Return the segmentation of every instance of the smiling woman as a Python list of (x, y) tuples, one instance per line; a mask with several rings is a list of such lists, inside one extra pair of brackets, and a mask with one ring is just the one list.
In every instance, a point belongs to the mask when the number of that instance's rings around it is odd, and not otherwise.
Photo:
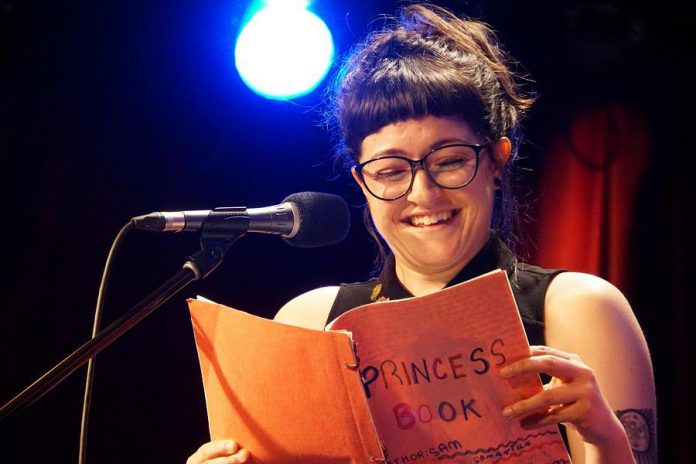
[[(507, 180), (517, 155), (520, 119), (534, 100), (520, 89), (519, 78), (490, 28), (481, 22), (463, 19), (435, 6), (411, 5), (391, 27), (374, 34), (349, 57), (338, 76), (330, 114), (340, 138), (339, 153), (365, 196), (368, 227), (382, 246), (383, 257), (378, 276), (366, 282), (318, 289), (296, 297), (277, 312), (276, 321), (320, 330), (343, 312), (372, 301), (398, 299), (429, 294), (500, 267), (507, 272), (531, 348), (531, 357), (511, 363), (495, 373), (509, 379), (526, 373), (543, 373), (552, 378), (541, 393), (507, 406), (500, 414), (528, 429), (559, 423), (565, 424), (574, 463), (625, 463), (656, 463), (655, 399), (649, 355), (642, 333), (624, 296), (610, 284), (594, 276), (539, 268), (518, 261), (509, 246), (514, 207)], [(189, 464), (212, 462), (229, 455), (232, 462), (250, 462), (250, 453), (232, 441), (207, 443), (189, 459)]]
[[(388, 245), (395, 258), (395, 270), (400, 281), (416, 295), (426, 294), (441, 289), (481, 250), (488, 239), (493, 209), (495, 187), (494, 178), (500, 176), (500, 171), (510, 154), (510, 145), (507, 138), (501, 138), (492, 148), (484, 150), (479, 169), (471, 168), (471, 162), (461, 170), (470, 174), (461, 188), (444, 188), (434, 182), (425, 169), (414, 170), (410, 183), (403, 196), (392, 201), (377, 198), (356, 174), (356, 180), (363, 188), (376, 229)], [(365, 138), (361, 146), (360, 162), (368, 162), (383, 159), (384, 153), (400, 153), (407, 159), (419, 159), (422, 153), (453, 143), (480, 145), (484, 140), (470, 129), (469, 124), (460, 118), (426, 116), (421, 118), (392, 123)]]

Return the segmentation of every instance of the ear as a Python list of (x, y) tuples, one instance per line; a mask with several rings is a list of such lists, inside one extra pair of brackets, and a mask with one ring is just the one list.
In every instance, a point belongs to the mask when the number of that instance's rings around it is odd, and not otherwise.
[(355, 166), (351, 167), (351, 173), (355, 181), (361, 189), (365, 197), (368, 197), (368, 192), (367, 192), (365, 187), (358, 174)]
[(362, 183), (357, 173), (356, 167), (354, 166), (352, 167), (351, 168), (351, 173), (356, 183), (358, 183), (358, 185), (362, 187)]
[(502, 137), (493, 144), (493, 158), (496, 170), (496, 174), (503, 170), (511, 155), (512, 147), (512, 143), (508, 137)]

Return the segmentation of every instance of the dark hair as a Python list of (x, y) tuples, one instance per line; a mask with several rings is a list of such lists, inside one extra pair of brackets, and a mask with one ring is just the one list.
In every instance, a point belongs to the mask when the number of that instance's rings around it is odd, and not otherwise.
[[(392, 123), (431, 115), (460, 117), (468, 123), (474, 131), (492, 142), (506, 135), (512, 142), (512, 153), (504, 171), (494, 208), (493, 229), (512, 247), (516, 233), (512, 214), (516, 208), (510, 189), (510, 167), (516, 156), (521, 137), (520, 120), (535, 98), (521, 89), (520, 76), (512, 69), (517, 65), (502, 49), (493, 30), (483, 22), (460, 18), (442, 7), (421, 4), (405, 6), (400, 13), (400, 17), (382, 30), (371, 34), (350, 53), (336, 77), (330, 98), (328, 116), (339, 137), (337, 141), (337, 157), (350, 169), (360, 157), (360, 146), (365, 137)], [(380, 247), (379, 264), (386, 254), (384, 244), (376, 232), (366, 207), (366, 225)]]

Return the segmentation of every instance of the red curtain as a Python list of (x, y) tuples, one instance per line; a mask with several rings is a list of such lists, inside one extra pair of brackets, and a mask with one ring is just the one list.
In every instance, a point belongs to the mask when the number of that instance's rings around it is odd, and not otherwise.
[(579, 110), (571, 120), (567, 130), (553, 137), (547, 147), (545, 160), (540, 172), (539, 202), (536, 207), (536, 222), (531, 234), (535, 246), (531, 251), (530, 261), (543, 267), (560, 268), (589, 273), (604, 277), (625, 292), (628, 280), (627, 266), (633, 216), (637, 191), (645, 172), (651, 147), (649, 123), (646, 114), (619, 104)]

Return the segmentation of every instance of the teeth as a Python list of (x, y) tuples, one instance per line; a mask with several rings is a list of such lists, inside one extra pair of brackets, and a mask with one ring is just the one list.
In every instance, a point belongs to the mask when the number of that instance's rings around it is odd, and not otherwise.
[(452, 211), (447, 211), (431, 215), (414, 216), (409, 218), (412, 225), (417, 226), (427, 226), (439, 223), (440, 222), (448, 220), (452, 217)]

